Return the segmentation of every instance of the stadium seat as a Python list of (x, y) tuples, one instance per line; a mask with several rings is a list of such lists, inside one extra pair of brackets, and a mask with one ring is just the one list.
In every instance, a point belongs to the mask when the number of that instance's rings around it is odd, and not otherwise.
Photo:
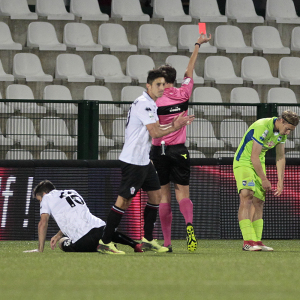
[(131, 78), (123, 73), (119, 59), (115, 56), (110, 54), (99, 54), (95, 56), (94, 55), (92, 66), (92, 73), (95, 78), (100, 79), (104, 79), (105, 82), (122, 83), (131, 83)]
[(293, 0), (267, 0), (266, 7), (265, 19), (268, 21), (270, 20), (274, 20), (278, 23), (300, 24), (300, 19), (297, 14)]
[(30, 12), (28, 5), (27, 0), (1, 0), (0, 3), (0, 15), (4, 16), (8, 16), (12, 19), (29, 19), (34, 20), (38, 19), (38, 15), (35, 13)]
[[(230, 103), (239, 104), (256, 104), (260, 103), (259, 95), (255, 89), (248, 87), (236, 87), (238, 88), (233, 88), (230, 95)], [(231, 106), (231, 111), (241, 115), (242, 116), (256, 116), (257, 114), (257, 107), (255, 106)]]
[(14, 81), (14, 76), (10, 74), (8, 74), (4, 71), (1, 59), (0, 62), (0, 81)]
[(227, 0), (226, 3), (225, 11), (225, 15), (230, 19), (234, 19), (239, 23), (264, 23), (264, 19), (262, 16), (258, 16), (256, 13), (254, 5), (253, 0)]
[[(121, 101), (132, 102), (140, 96), (141, 96), (146, 89), (144, 87), (138, 86), (126, 86), (122, 88), (121, 93)], [(130, 107), (130, 104), (125, 104), (121, 105), (121, 109), (122, 108), (124, 113), (127, 113)]]
[(9, 27), (6, 23), (2, 22), (0, 22), (0, 50), (22, 50), (22, 45), (19, 43), (15, 43), (12, 38), (11, 32)]
[(75, 18), (74, 14), (67, 12), (65, 5), (64, 0), (50, 0), (52, 1), (46, 0), (36, 0), (36, 11), (38, 15), (43, 17), (47, 17), (48, 20), (74, 20)]
[[(222, 103), (222, 99), (221, 94), (219, 90), (213, 87), (198, 87), (194, 89), (193, 94), (193, 102), (206, 103)], [(203, 113), (205, 115), (225, 116), (229, 116), (232, 114), (231, 113), (230, 109), (229, 109), (224, 106), (214, 105), (215, 106), (209, 105), (193, 105), (193, 109), (197, 112), (199, 113)]]
[(278, 29), (274, 27), (270, 26), (257, 26), (253, 29), (252, 34), (252, 38), (251, 43), (254, 50), (258, 50), (263, 52), (263, 54), (290, 54), (290, 50), (288, 47), (284, 47), (281, 40)]
[[(178, 49), (182, 49), (184, 50), (188, 48), (189, 52), (193, 52), (195, 47), (195, 43), (199, 37), (199, 32), (198, 25), (183, 25), (179, 28), (178, 45)], [(208, 42), (207, 43), (203, 43), (199, 49), (199, 53), (217, 53), (217, 47), (213, 46)]]
[(122, 151), (121, 149), (113, 149), (111, 151), (110, 149), (107, 153), (106, 158), (108, 160), (118, 160), (120, 155)]
[(281, 81), (288, 82), (292, 85), (300, 85), (300, 58), (298, 57), (284, 57), (280, 59), (279, 63), (278, 76)]
[(219, 147), (223, 148), (224, 146), (224, 142), (216, 138), (215, 135), (212, 124), (208, 121), (209, 120), (197, 118), (190, 124), (192, 125), (187, 126), (187, 139), (192, 143), (197, 145), (197, 147), (210, 148), (210, 147), (219, 148)]
[(291, 50), (294, 51), (300, 51), (300, 27), (295, 27), (294, 29), (293, 27), (291, 38)]
[(40, 159), (43, 160), (66, 160), (68, 159), (65, 152), (62, 151), (57, 149), (44, 149), (40, 154)]
[(111, 17), (114, 18), (122, 18), (122, 21), (138, 21), (145, 22), (150, 20), (150, 16), (148, 14), (144, 14), (141, 8), (141, 5), (139, 0), (112, 0), (111, 7)]
[(200, 22), (222, 22), (226, 23), (227, 21), (227, 17), (223, 15), (221, 15), (218, 5), (217, 0), (190, 0), (189, 5), (189, 14), (193, 17), (191, 18), (200, 19)]
[(115, 145), (123, 145), (125, 136), (125, 127), (127, 120), (127, 118), (117, 118), (113, 121), (112, 126), (112, 132), (114, 133), (112, 138), (113, 138)]
[(235, 154), (235, 152), (233, 151), (216, 151), (213, 156), (213, 158), (221, 158), (226, 157), (226, 158), (230, 157), (228, 158), (233, 158)]
[[(168, 64), (175, 68), (176, 70), (177, 75), (176, 78), (177, 83), (181, 83), (184, 77), (190, 58), (186, 56), (180, 55), (172, 55), (167, 57), (166, 62)], [(194, 69), (193, 74), (193, 79), (195, 84), (202, 84), (204, 83), (204, 79), (196, 74)]]
[(66, 45), (59, 42), (56, 33), (54, 26), (54, 25), (48, 22), (33, 22), (29, 24), (27, 34), (27, 45), (29, 48), (33, 48), (38, 47), (40, 51), (46, 50), (53, 51), (66, 51)]
[(289, 151), (285, 153), (285, 157), (288, 158), (300, 158), (300, 151)]
[(155, 64), (153, 60), (150, 56), (144, 55), (131, 55), (127, 58), (126, 71), (126, 75), (130, 76), (132, 80), (138, 80), (139, 83), (146, 83), (147, 81), (148, 71), (153, 69), (155, 68)]
[(77, 136), (73, 137), (70, 136), (69, 131), (64, 120), (59, 118), (53, 117), (46, 117), (42, 119), (41, 118), (40, 127), (41, 136), (49, 142), (54, 144), (54, 146), (73, 146), (73, 147), (77, 146)]
[[(44, 88), (43, 97), (44, 100), (65, 100), (72, 101), (72, 97), (70, 91), (66, 86), (60, 85), (49, 85)], [(78, 107), (73, 103), (44, 103), (44, 105), (47, 109), (56, 111), (59, 114), (77, 114), (78, 112)]]
[(216, 84), (243, 84), (243, 80), (241, 77), (237, 77), (234, 70), (232, 62), (228, 57), (222, 56), (210, 56), (206, 58), (204, 66), (204, 79), (207, 80), (215, 81)]
[(152, 52), (177, 52), (177, 47), (170, 44), (167, 35), (165, 28), (161, 25), (155, 24), (144, 24), (139, 27), (138, 38), (138, 48), (141, 49), (149, 49), (151, 53)]
[(38, 137), (35, 130), (34, 125), (31, 119), (24, 117), (14, 116), (7, 119), (6, 126), (6, 137), (7, 137), (11, 138), (14, 142), (18, 143), (22, 146), (46, 146), (47, 144), (46, 140), (42, 137)]
[[(84, 100), (107, 101), (113, 101), (112, 96), (110, 91), (107, 87), (103, 86), (87, 86), (84, 90)], [(119, 107), (112, 103), (110, 104), (101, 104), (100, 102), (99, 107), (99, 114), (109, 115), (107, 114), (116, 115), (121, 115), (124, 111)]]
[[(101, 147), (113, 147), (114, 145), (114, 141), (111, 139), (107, 138), (104, 134), (102, 126), (100, 120), (99, 122), (98, 139), (98, 146)], [(78, 136), (78, 120), (75, 120), (74, 135)]]
[(82, 20), (101, 21), (106, 21), (110, 20), (108, 15), (101, 12), (99, 5), (98, 0), (72, 0), (70, 4), (70, 10), (74, 15), (82, 18)]
[[(0, 102), (0, 112), (3, 114), (12, 114), (14, 111), (14, 107), (12, 103)], [(2, 95), (0, 91), (0, 99), (2, 99)], [(2, 135), (1, 131), (1, 127), (0, 130), (0, 139), (1, 137), (1, 133)]]
[[(12, 139), (8, 137), (4, 137), (2, 133), (1, 128), (0, 129), (0, 145), (3, 146), (10, 146), (14, 144), (14, 143)], [(2, 105), (1, 104), (5, 104), (4, 103), (0, 103), (0, 108), (1, 109), (2, 109)], [(2, 110), (0, 111), (2, 112)]]
[(91, 75), (88, 75), (85, 68), (83, 59), (79, 55), (75, 54), (60, 54), (57, 56), (56, 63), (55, 78), (63, 79), (67, 79), (70, 82), (95, 82), (95, 77)]
[(236, 148), (238, 147), (245, 133), (248, 129), (248, 127), (247, 123), (240, 119), (226, 119), (221, 122), (220, 126), (221, 140), (222, 140), (229, 146)]
[(189, 150), (189, 154), (190, 158), (206, 158), (206, 157), (201, 151), (195, 150)]
[(266, 58), (258, 56), (247, 56), (242, 59), (241, 68), (241, 75), (244, 80), (253, 82), (253, 84), (265, 84), (278, 85), (281, 83), (280, 82), (279, 78), (276, 78), (272, 75), (269, 64)]
[(52, 82), (54, 80), (53, 79), (52, 75), (45, 74), (42, 68), (41, 62), (39, 58), (36, 54), (30, 53), (18, 53), (14, 56), (13, 63), (13, 74), (16, 79), (20, 79), (25, 78), (27, 82), (38, 81), (48, 82)]
[(165, 1), (158, 0), (154, 0), (153, 5), (153, 14), (152, 18), (163, 18), (165, 22), (189, 22), (193, 21), (191, 16), (185, 14), (183, 9), (182, 2), (181, 0), (163, 0)]
[(129, 43), (128, 40), (126, 32), (123, 26), (119, 24), (109, 24), (108, 23), (100, 25), (98, 34), (98, 38), (99, 42), (103, 47), (108, 48), (112, 51), (132, 52), (136, 52), (137, 50), (137, 46)]
[(7, 152), (5, 156), (5, 160), (32, 160), (33, 158), (33, 156), (31, 152), (24, 149), (12, 149), (8, 151)]
[(65, 25), (64, 30), (63, 41), (66, 46), (71, 48), (75, 48), (77, 52), (78, 51), (102, 51), (103, 49), (102, 45), (98, 44), (94, 42), (91, 30), (89, 26), (83, 23), (69, 23)]
[(22, 113), (46, 113), (46, 108), (42, 106), (40, 106), (35, 103), (24, 102), (23, 100), (34, 100), (34, 96), (32, 91), (30, 87), (26, 85), (20, 84), (10, 84), (6, 89), (6, 99), (15, 99), (15, 100), (19, 99), (21, 101), (19, 102), (12, 102), (10, 105), (15, 109), (13, 110), (19, 111)]
[(216, 28), (215, 33), (214, 45), (218, 48), (218, 49), (227, 51), (225, 52), (228, 53), (253, 53), (253, 48), (248, 46), (246, 46), (243, 35), (241, 29), (236, 26), (228, 25), (220, 25)]

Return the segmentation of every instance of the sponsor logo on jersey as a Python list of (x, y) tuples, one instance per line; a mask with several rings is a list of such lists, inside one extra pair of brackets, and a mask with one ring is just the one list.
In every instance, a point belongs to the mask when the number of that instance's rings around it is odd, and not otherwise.
[(182, 81), (182, 85), (188, 85), (190, 83), (191, 79), (192, 78), (187, 78)]
[(260, 138), (260, 140), (264, 141), (264, 140), (268, 134), (269, 131), (267, 130), (266, 129)]
[(135, 187), (131, 187), (130, 190), (131, 195), (133, 195), (135, 191)]
[(153, 116), (152, 112), (149, 112), (149, 115), (150, 119), (154, 118), (154, 114)]
[(178, 107), (174, 107), (176, 108), (172, 108), (171, 107), (170, 112), (176, 112), (182, 110)]
[(246, 186), (247, 185), (247, 181), (245, 180), (243, 180), (242, 183), (243, 186)]
[(269, 147), (272, 147), (276, 144), (272, 141), (271, 141), (267, 143), (268, 148)]
[(249, 182), (248, 185), (249, 186), (255, 186), (255, 183), (253, 181), (253, 180)]
[(147, 111), (151, 111), (151, 108), (147, 107), (144, 109)]
[(282, 137), (283, 136), (279, 136), (277, 140), (278, 142), (281, 141)]

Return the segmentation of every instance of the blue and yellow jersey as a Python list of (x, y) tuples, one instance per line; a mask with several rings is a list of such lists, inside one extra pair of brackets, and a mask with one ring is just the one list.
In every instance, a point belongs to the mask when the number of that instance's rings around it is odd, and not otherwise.
[(273, 117), (274, 118), (266, 118), (260, 119), (253, 123), (248, 129), (240, 143), (234, 157), (234, 167), (244, 166), (253, 167), (251, 160), (252, 147), (254, 142), (256, 142), (262, 145), (262, 150), (259, 156), (259, 158), (262, 164), (265, 164), (265, 155), (267, 151), (275, 146), (280, 143), (285, 143), (288, 135), (280, 135), (279, 132), (274, 132), (274, 125), (277, 118)]

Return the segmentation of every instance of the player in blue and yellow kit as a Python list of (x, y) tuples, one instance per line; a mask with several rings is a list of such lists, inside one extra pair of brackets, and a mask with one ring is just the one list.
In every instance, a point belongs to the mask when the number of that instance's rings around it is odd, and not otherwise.
[(244, 242), (243, 250), (250, 251), (274, 251), (271, 247), (266, 246), (261, 242), (263, 227), (263, 209), (266, 191), (271, 191), (271, 182), (266, 178), (265, 159), (265, 155), (268, 150), (276, 146), (276, 162), (278, 178), (278, 184), (273, 195), (278, 196), (282, 193), (283, 188), (285, 165), (285, 157), (284, 144), (289, 133), (295, 129), (299, 122), (299, 116), (295, 113), (291, 111), (284, 111), (281, 117), (259, 119), (250, 126), (244, 136), (234, 156), (233, 169), (240, 198), (240, 204), (238, 214), (239, 223)]

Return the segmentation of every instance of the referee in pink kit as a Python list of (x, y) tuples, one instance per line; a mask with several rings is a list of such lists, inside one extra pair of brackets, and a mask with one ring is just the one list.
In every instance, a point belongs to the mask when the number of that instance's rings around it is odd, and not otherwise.
[[(158, 173), (161, 186), (162, 198), (159, 208), (159, 213), (164, 239), (164, 246), (169, 248), (169, 252), (172, 252), (171, 239), (171, 229), (172, 219), (170, 182), (174, 182), (176, 198), (179, 204), (180, 211), (184, 217), (187, 228), (187, 247), (189, 251), (195, 251), (197, 247), (197, 240), (194, 233), (193, 222), (193, 204), (189, 197), (190, 162), (189, 153), (185, 145), (186, 137), (186, 126), (161, 138), (154, 138), (152, 141), (152, 147), (150, 156)], [(162, 65), (159, 69), (166, 73), (165, 79), (166, 83), (163, 95), (155, 101), (158, 108), (157, 112), (160, 124), (168, 124), (176, 116), (183, 112), (187, 116), (188, 103), (193, 87), (193, 72), (200, 45), (209, 41), (212, 37), (201, 34), (196, 43), (188, 64), (182, 84), (180, 88), (175, 88), (174, 85), (176, 77), (176, 71), (171, 65)]]

